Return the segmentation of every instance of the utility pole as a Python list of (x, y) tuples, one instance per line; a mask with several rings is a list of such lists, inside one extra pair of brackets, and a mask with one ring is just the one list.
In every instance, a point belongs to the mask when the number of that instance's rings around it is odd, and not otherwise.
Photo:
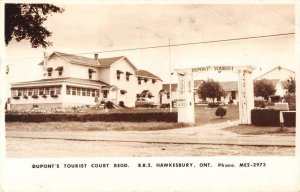
[(170, 41), (170, 37), (169, 40), (169, 82), (170, 80), (169, 84), (170, 82), (169, 89), (169, 99), (170, 103), (169, 101), (170, 105), (170, 112), (172, 112), (172, 99), (171, 94), (172, 88), (171, 90), (172, 81), (171, 83), (172, 78), (171, 77), (172, 74), (171, 69), (172, 71), (171, 64), (171, 56)]

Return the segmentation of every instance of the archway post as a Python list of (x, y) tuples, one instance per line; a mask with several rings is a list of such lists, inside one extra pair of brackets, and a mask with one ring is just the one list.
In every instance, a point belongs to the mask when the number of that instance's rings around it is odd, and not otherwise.
[(178, 109), (178, 122), (181, 122), (193, 124), (195, 123), (194, 104), (194, 85), (193, 74), (191, 69), (187, 69), (189, 70), (181, 70), (177, 72), (178, 76), (178, 81), (177, 98), (175, 102), (175, 107), (179, 108)]
[(244, 67), (237, 70), (239, 79), (238, 81), (239, 101), (239, 123), (242, 124), (251, 124), (251, 111), (254, 107), (254, 100), (252, 72), (253, 68), (244, 68)]
[(176, 106), (178, 109), (178, 122), (191, 123), (195, 123), (194, 100), (194, 86), (193, 73), (197, 73), (211, 71), (216, 71), (220, 72), (225, 71), (231, 71), (238, 74), (238, 82), (239, 104), (239, 124), (251, 124), (251, 111), (254, 107), (253, 81), (252, 76), (252, 72), (254, 68), (251, 66), (204, 66), (202, 67), (186, 69), (176, 69), (178, 76), (178, 86), (177, 93)]

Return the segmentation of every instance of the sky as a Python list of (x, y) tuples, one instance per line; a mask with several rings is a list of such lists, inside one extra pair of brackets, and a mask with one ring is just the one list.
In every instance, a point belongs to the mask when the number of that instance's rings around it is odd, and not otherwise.
[[(42, 60), (44, 50), (50, 55), (53, 51), (57, 51), (89, 57), (93, 57), (93, 53), (98, 52), (101, 58), (120, 56), (126, 56), (137, 68), (147, 70), (162, 78), (165, 83), (169, 83), (170, 70), (211, 65), (253, 65), (256, 69), (253, 73), (254, 77), (280, 65), (293, 70), (296, 68), (295, 53), (295, 35), (291, 35), (214, 43), (198, 43), (203, 42), (227, 39), (262, 36), (295, 32), (295, 7), (291, 4), (245, 4), (241, 5), (235, 4), (122, 4), (56, 4), (66, 10), (61, 14), (52, 14), (44, 25), (54, 34), (48, 40), (53, 41), (53, 46), (46, 48), (31, 48), (30, 43), (26, 41), (17, 42), (13, 41), (6, 47), (6, 58), (11, 70), (7, 77), (10, 83), (24, 81), (42, 79), (38, 64)], [(210, 77), (220, 81), (237, 80), (236, 74), (220, 72), (194, 74), (194, 79), (206, 79)], [(169, 44), (170, 39), (170, 45), (183, 44), (187, 45), (129, 51), (102, 52), (114, 50), (165, 45)], [(176, 82), (176, 76), (172, 76), (172, 82)]]

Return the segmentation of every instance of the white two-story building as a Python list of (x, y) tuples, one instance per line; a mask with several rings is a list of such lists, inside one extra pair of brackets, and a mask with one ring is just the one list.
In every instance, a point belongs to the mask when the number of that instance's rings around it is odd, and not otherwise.
[(138, 70), (125, 56), (109, 58), (98, 58), (98, 54), (95, 54), (94, 58), (85, 57), (58, 52), (54, 52), (49, 56), (45, 56), (44, 61), (39, 64), (43, 70), (44, 79), (34, 81), (14, 83), (11, 86), (12, 93), (11, 104), (11, 109), (20, 109), (36, 107), (43, 108), (51, 108), (77, 106), (87, 105), (91, 106), (103, 101), (111, 101), (118, 105), (122, 100), (127, 107), (134, 107), (137, 97), (150, 97), (155, 103), (159, 104), (159, 91), (162, 85), (162, 80), (157, 76), (145, 70)]

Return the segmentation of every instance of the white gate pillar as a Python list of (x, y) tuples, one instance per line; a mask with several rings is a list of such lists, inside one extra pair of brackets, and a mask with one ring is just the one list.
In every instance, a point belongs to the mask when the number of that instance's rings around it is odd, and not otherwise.
[(238, 83), (239, 101), (239, 116), (240, 124), (251, 124), (251, 111), (254, 107), (254, 95), (252, 73), (252, 71), (246, 70), (240, 70), (238, 75), (239, 77)]
[(183, 74), (178, 74), (178, 88), (177, 92), (178, 97), (176, 101), (177, 102), (176, 104), (178, 108), (178, 122), (189, 123), (195, 123), (194, 103), (194, 83), (193, 76), (192, 72), (188, 72)]

